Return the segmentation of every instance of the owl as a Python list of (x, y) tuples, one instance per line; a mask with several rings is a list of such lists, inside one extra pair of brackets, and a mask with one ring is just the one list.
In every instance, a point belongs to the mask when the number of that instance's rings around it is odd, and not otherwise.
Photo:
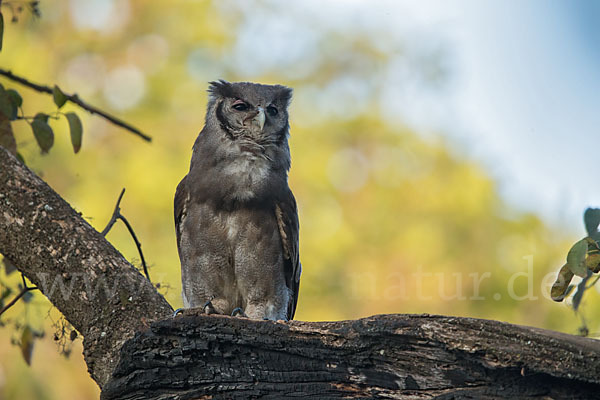
[(190, 170), (177, 187), (174, 202), (175, 225), (181, 266), (183, 307), (199, 309), (208, 314), (214, 313), (246, 316), (253, 319), (293, 320), (298, 297), (301, 266), (299, 259), (299, 224), (295, 199), (288, 185), (288, 173), (290, 165), (288, 108), (293, 90), (282, 85), (267, 85), (245, 82), (231, 83), (221, 80), (210, 84), (205, 125), (194, 143)]

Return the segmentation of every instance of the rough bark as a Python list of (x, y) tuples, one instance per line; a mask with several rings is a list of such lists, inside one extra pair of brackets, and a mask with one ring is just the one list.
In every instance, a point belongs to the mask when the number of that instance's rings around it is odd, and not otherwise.
[(381, 315), (354, 321), (281, 323), (220, 316), (186, 316), (154, 323), (151, 328), (125, 343), (120, 362), (101, 396), (102, 400), (125, 399), (286, 398), (295, 397), (321, 399), (331, 398), (476, 399), (592, 399), (600, 397), (600, 341), (489, 320), (422, 315)]
[(49, 300), (84, 337), (84, 354), (90, 375), (102, 388), (119, 359), (119, 350), (124, 342), (137, 331), (148, 327), (149, 323), (164, 318), (172, 312), (170, 305), (140, 273), (108, 242), (55, 192), (4, 148), (0, 147), (0, 253), (12, 260), (19, 270), (36, 285)]

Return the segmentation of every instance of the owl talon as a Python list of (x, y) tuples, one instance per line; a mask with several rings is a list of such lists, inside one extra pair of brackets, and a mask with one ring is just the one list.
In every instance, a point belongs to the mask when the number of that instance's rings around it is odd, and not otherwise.
[(179, 314), (183, 313), (184, 308), (179, 308), (175, 310), (172, 316), (172, 318), (174, 318)]
[(210, 300), (206, 302), (202, 308), (205, 314), (209, 315), (217, 313), (216, 312), (216, 311)]
[(243, 308), (238, 307), (234, 309), (231, 314), (232, 317), (238, 316), (238, 315), (242, 317), (246, 317), (247, 319), (247, 316), (242, 309)]

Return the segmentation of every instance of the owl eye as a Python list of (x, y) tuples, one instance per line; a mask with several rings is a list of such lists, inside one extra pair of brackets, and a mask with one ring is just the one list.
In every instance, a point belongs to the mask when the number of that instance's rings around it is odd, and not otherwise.
[(277, 108), (271, 105), (266, 108), (267, 113), (271, 116), (275, 116), (279, 113), (278, 112)]
[(240, 100), (237, 100), (232, 106), (235, 110), (240, 111), (247, 111), (249, 107), (248, 106), (247, 104)]

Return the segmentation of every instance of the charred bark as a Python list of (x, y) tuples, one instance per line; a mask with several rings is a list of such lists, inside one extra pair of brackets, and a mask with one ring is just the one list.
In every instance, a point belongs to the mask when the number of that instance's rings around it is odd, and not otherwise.
[(295, 397), (321, 399), (338, 398), (461, 399), (600, 399), (600, 342), (586, 338), (488, 320), (422, 315), (382, 315), (353, 321), (280, 323), (221, 316), (200, 316), (180, 317), (155, 323), (150, 329), (137, 335), (124, 345), (120, 363), (102, 393), (102, 400), (124, 399), (287, 398)]
[(137, 331), (148, 327), (151, 322), (164, 318), (172, 312), (171, 307), (146, 278), (139, 273), (105, 238), (90, 225), (43, 181), (5, 149), (0, 146), (0, 253), (9, 258), (25, 276), (33, 282), (50, 301), (84, 337), (84, 354), (90, 375), (102, 387), (116, 365), (122, 344)]

